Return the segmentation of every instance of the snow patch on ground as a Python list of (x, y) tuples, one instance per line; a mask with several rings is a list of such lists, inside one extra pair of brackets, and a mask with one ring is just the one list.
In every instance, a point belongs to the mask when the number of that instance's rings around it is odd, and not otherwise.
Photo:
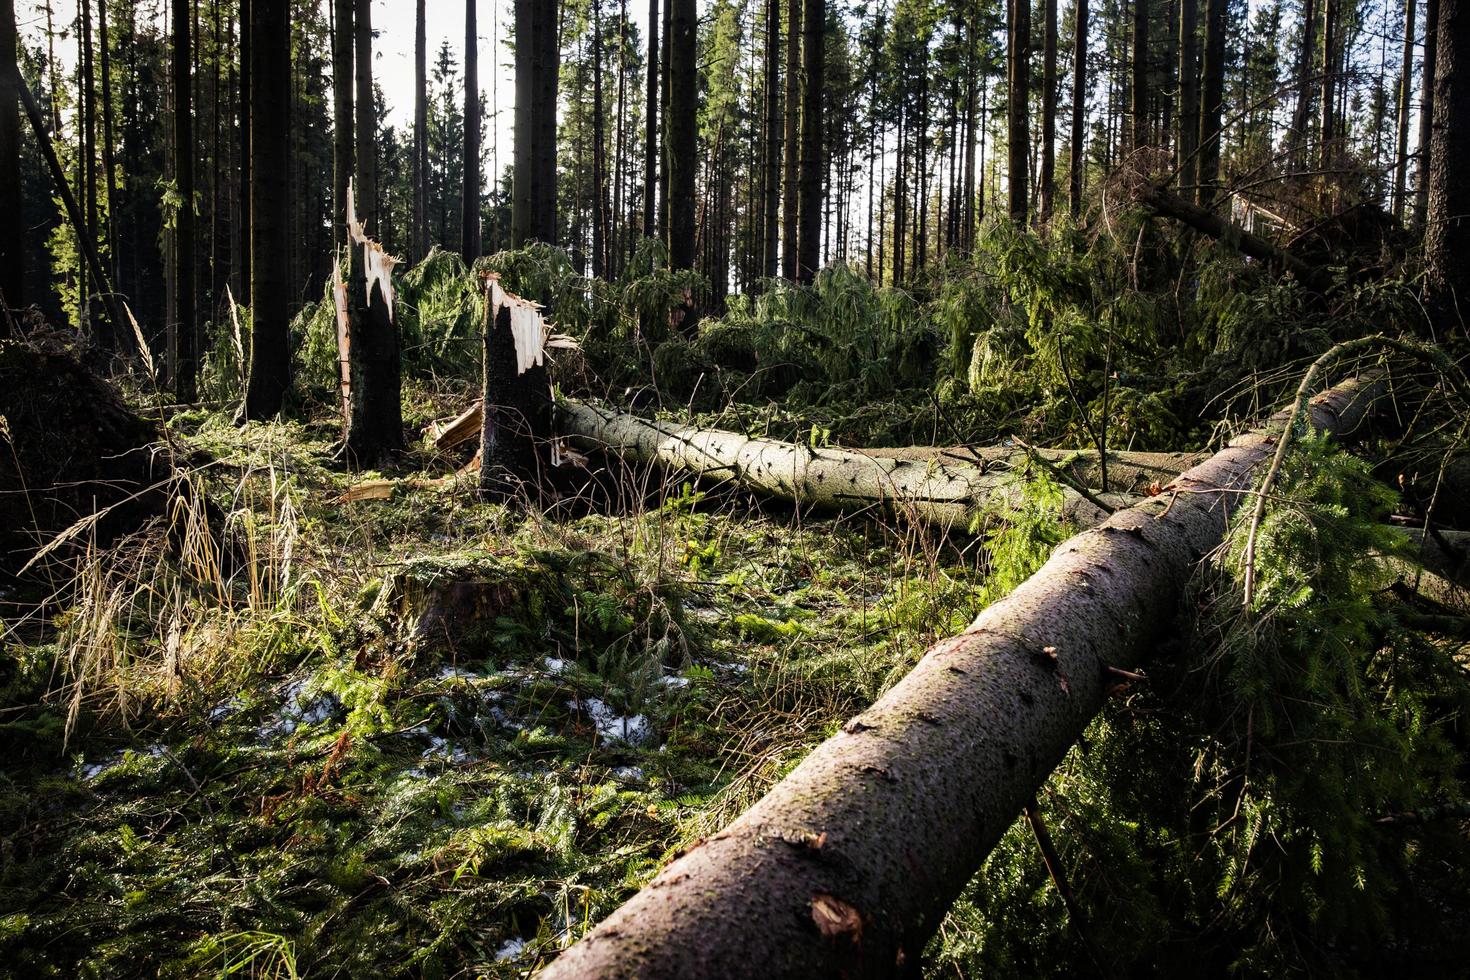
[(512, 961), (518, 959), (523, 955), (527, 945), (527, 940), (520, 938), (511, 938), (501, 945), (495, 955), (496, 962)]
[(590, 717), (603, 739), (610, 741), (619, 741), (635, 746), (645, 745), (653, 737), (653, 726), (647, 717), (641, 714), (626, 716), (619, 715), (602, 700), (589, 697), (579, 701), (574, 700), (566, 702), (569, 708), (576, 711), (579, 706)]
[(616, 779), (628, 781), (642, 781), (644, 778), (644, 770), (638, 767), (626, 766), (622, 766), (616, 768), (611, 771), (611, 775)]
[(269, 740), (278, 736), (292, 734), (300, 727), (320, 724), (332, 718), (339, 708), (338, 700), (329, 694), (308, 701), (302, 700), (308, 682), (304, 680), (297, 680), (287, 685), (282, 692), (284, 702), (276, 715), (259, 730), (261, 740)]

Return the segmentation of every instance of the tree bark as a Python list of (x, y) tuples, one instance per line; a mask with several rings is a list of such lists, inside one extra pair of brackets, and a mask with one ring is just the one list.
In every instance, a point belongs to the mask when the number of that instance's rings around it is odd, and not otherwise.
[(1057, 76), (1057, 0), (1043, 0), (1043, 17), (1042, 139), (1039, 184), (1039, 208), (1041, 220), (1045, 221), (1050, 218), (1054, 206), (1055, 176), (1055, 125), (1058, 95)]
[(1200, 108), (1199, 71), (1197, 45), (1199, 0), (1179, 0), (1179, 64), (1178, 68), (1180, 97), (1178, 145), (1180, 196), (1193, 202), (1198, 180), (1198, 147)]
[(783, 217), (781, 275), (788, 280), (796, 280), (798, 271), (797, 260), (799, 229), (798, 192), (801, 89), (801, 0), (788, 0), (786, 10), (786, 62), (784, 122), (784, 143), (787, 150), (784, 165), (783, 190)]
[(1426, 0), (1425, 49), (1421, 81), (1422, 93), (1417, 152), (1417, 174), (1415, 195), (1414, 226), (1423, 232), (1427, 221), (1428, 205), (1429, 171), (1431, 162), (1432, 122), (1435, 110), (1435, 89), (1437, 74), (1438, 31), (1440, 0)]
[(355, 73), (356, 89), (355, 104), (356, 124), (355, 139), (356, 143), (355, 190), (358, 218), (367, 234), (381, 236), (377, 160), (377, 110), (373, 82), (371, 0), (355, 0)]
[(353, 178), (355, 160), (354, 127), (354, 0), (333, 0), (334, 19), (332, 44), (333, 66), (333, 82), (334, 246), (341, 250), (348, 242), (346, 226), (348, 187)]
[(21, 308), (24, 304), (26, 239), (20, 168), (20, 148), (19, 87), (24, 84), (18, 69), (18, 40), (13, 0), (0, 0), (0, 225), (11, 230), (0, 236), (0, 339), (9, 336), (11, 319), (5, 310)]
[(823, 119), (826, 7), (825, 0), (804, 0), (802, 16), (803, 32), (803, 67), (801, 129), (801, 167), (799, 192), (798, 281), (811, 283), (821, 265), (823, 144)]
[(669, 169), (669, 254), (671, 269), (693, 269), (695, 256), (695, 236), (696, 174), (698, 162), (697, 125), (697, 80), (696, 43), (697, 13), (695, 0), (669, 0), (671, 15), (668, 68), (670, 83), (666, 156)]
[(349, 203), (348, 224), (349, 246), (354, 252), (346, 306), (351, 312), (349, 332), (349, 380), (348, 419), (345, 447), (348, 458), (358, 468), (382, 468), (404, 449), (401, 403), (401, 353), (395, 317), (392, 271), (395, 261), (367, 235)]
[(1075, 219), (1080, 218), (1085, 155), (1087, 93), (1089, 88), (1089, 81), (1087, 73), (1088, 35), (1088, 0), (1076, 0), (1074, 17), (1072, 110), (1071, 127), (1069, 193), (1071, 216)]
[[(540, 975), (546, 979), (610, 977), (886, 977), (913, 970), (945, 912), (1108, 696), (1108, 667), (1130, 668), (1151, 654), (1168, 634), (1191, 571), (1223, 538), (1230, 513), (1271, 456), (1276, 432), (1289, 421), (1278, 415), (1271, 426), (1248, 433), (1171, 484), (1174, 490), (1113, 515), (1104, 525), (1064, 542), (1038, 574), (982, 613), (964, 634), (933, 646), (914, 669), (871, 708), (852, 719), (731, 825), (695, 845)], [(1309, 411), (1312, 425), (1339, 436), (1353, 432), (1382, 385), (1348, 382), (1315, 399)]]
[(1226, 0), (1206, 0), (1206, 23), (1203, 68), (1202, 106), (1199, 137), (1200, 155), (1198, 201), (1201, 206), (1207, 207), (1214, 201), (1220, 180), (1221, 126), (1224, 86), (1225, 34), (1227, 14)]
[(762, 276), (773, 279), (779, 272), (781, 177), (783, 158), (785, 152), (781, 96), (781, 0), (766, 0), (766, 33), (764, 51), (764, 145), (762, 199)]
[(516, 92), (512, 240), (516, 247), (534, 241), (554, 243), (557, 237), (556, 110), (559, 63), (558, 4), (544, 0), (515, 0), (516, 48)]
[(1009, 87), (1008, 110), (1008, 205), (1010, 218), (1018, 224), (1027, 222), (1029, 209), (1029, 161), (1030, 141), (1029, 110), (1030, 35), (1030, 0), (1008, 0), (1008, 55)]
[(1323, 0), (1323, 61), (1319, 97), (1321, 105), (1319, 163), (1323, 170), (1329, 170), (1334, 163), (1336, 128), (1335, 94), (1339, 76), (1337, 55), (1340, 14), (1337, 0)]
[(652, 239), (657, 233), (658, 150), (659, 102), (658, 82), (659, 72), (659, 0), (649, 0), (647, 72), (645, 102), (644, 185), (643, 237)]
[(426, 18), (426, 0), (417, 0), (415, 27), (415, 99), (413, 189), (413, 225), (410, 258), (413, 263), (420, 262), (429, 251), (428, 216), (428, 185), (429, 173), (427, 124), (428, 120)]
[(1408, 151), (1414, 62), (1416, 10), (1416, 0), (1405, 0), (1405, 32), (1397, 106), (1396, 149), (1392, 205), (1394, 216), (1403, 222), (1406, 210), (1406, 191), (1409, 156)]
[(192, 60), (189, 4), (174, 0), (172, 26), (173, 37), (171, 71), (174, 110), (173, 121), (175, 180), (179, 201), (174, 218), (173, 279), (175, 320), (170, 324), (169, 341), (170, 366), (175, 398), (182, 403), (192, 403), (196, 397), (197, 367), (197, 346), (195, 317), (195, 284), (194, 145), (190, 71)]
[(1135, 150), (1149, 145), (1148, 118), (1149, 109), (1148, 52), (1149, 15), (1148, 0), (1133, 0), (1133, 19), (1131, 69), (1132, 76), (1131, 97), (1131, 148)]
[(290, 227), (290, 12), (288, 0), (251, 0), (250, 126), (251, 181), (250, 186), (251, 319), (252, 323), (251, 367), (241, 421), (271, 419), (280, 413), (290, 380), (289, 301), (293, 292), (289, 283)]
[(1470, 294), (1470, 184), (1456, 176), (1459, 164), (1470, 158), (1470, 0), (1437, 0), (1438, 18), (1435, 85), (1428, 180), (1428, 208), (1424, 247), (1429, 308), (1437, 329), (1466, 331), (1463, 306)]
[(1302, 38), (1298, 52), (1296, 74), (1297, 100), (1288, 139), (1290, 147), (1289, 156), (1290, 163), (1297, 166), (1303, 161), (1308, 138), (1308, 131), (1311, 118), (1314, 88), (1312, 84), (1312, 73), (1317, 31), (1316, 12), (1317, 0), (1303, 0)]
[(489, 499), (504, 499), (527, 492), (540, 485), (549, 467), (553, 412), (550, 383), (544, 362), (545, 326), (534, 305), (504, 291), (494, 276), (485, 279), (483, 327), (483, 369), (484, 387), (482, 404), (489, 407), (481, 415), (480, 494)]
[(482, 254), (481, 225), (481, 148), (480, 99), (478, 76), (478, 35), (476, 11), (478, 0), (465, 0), (465, 58), (464, 122), (465, 129), (461, 229), (461, 254), (467, 267), (471, 266)]
[[(556, 430), (584, 448), (611, 451), (630, 461), (664, 466), (707, 482), (732, 483), (771, 498), (820, 509), (851, 510), (881, 510), (947, 528), (967, 528), (971, 519), (987, 506), (1006, 506), (1022, 493), (1011, 473), (950, 460), (894, 458), (858, 450), (820, 449), (713, 429), (702, 429), (646, 420), (630, 415), (607, 412), (580, 403), (565, 403), (558, 408)], [(1065, 512), (1087, 526), (1102, 521), (1105, 511), (1069, 488), (1064, 491)], [(1127, 503), (1122, 495), (1101, 495), (1109, 507)]]

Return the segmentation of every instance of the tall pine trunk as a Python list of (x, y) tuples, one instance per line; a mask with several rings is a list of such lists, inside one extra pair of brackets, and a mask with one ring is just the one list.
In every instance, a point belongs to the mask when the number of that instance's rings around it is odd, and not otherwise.
[(825, 0), (803, 0), (803, 70), (801, 133), (801, 167), (799, 191), (798, 279), (806, 284), (812, 282), (821, 264), (824, 62)]
[(593, 35), (591, 40), (593, 67), (593, 202), (593, 230), (592, 267), (594, 277), (601, 278), (607, 276), (609, 235), (608, 218), (606, 156), (606, 121), (603, 79), (603, 41), (601, 15), (601, 0), (592, 0)]
[(1197, 44), (1199, 0), (1179, 0), (1178, 44), (1179, 48), (1179, 129), (1178, 136), (1179, 182), (1181, 196), (1193, 202), (1198, 178), (1198, 147), (1200, 107), (1199, 70)]
[(1042, 140), (1039, 182), (1040, 214), (1043, 220), (1049, 219), (1054, 206), (1055, 165), (1055, 133), (1057, 102), (1057, 0), (1044, 0), (1043, 9), (1044, 30), (1043, 45)]
[(191, 83), (192, 42), (190, 23), (190, 4), (174, 0), (172, 23), (173, 44), (171, 68), (174, 106), (173, 125), (176, 187), (179, 201), (174, 220), (174, 268), (175, 318), (170, 335), (170, 356), (174, 395), (182, 404), (195, 401), (197, 382), (197, 349), (195, 315), (195, 267), (194, 146)]
[(1432, 128), (1429, 149), (1428, 196), (1424, 246), (1429, 308), (1439, 330), (1466, 332), (1467, 309), (1470, 305), (1470, 265), (1465, 261), (1470, 252), (1470, 186), (1458, 173), (1458, 166), (1470, 157), (1470, 0), (1437, 0), (1438, 11)]
[(671, 0), (671, 25), (668, 72), (669, 76), (668, 141), (666, 156), (669, 166), (669, 252), (671, 269), (691, 269), (694, 265), (696, 229), (695, 221), (697, 154), (697, 77), (696, 44), (697, 13), (695, 0)]
[(354, 69), (354, 0), (333, 0), (334, 19), (332, 45), (333, 69), (333, 123), (334, 205), (333, 218), (335, 247), (341, 249), (347, 242), (346, 230), (347, 194), (349, 183), (352, 179), (355, 161), (353, 103)]
[(288, 341), (289, 299), (294, 292), (289, 282), (290, 226), (289, 174), (290, 170), (291, 46), (289, 0), (250, 0), (250, 187), (250, 286), (252, 325), (251, 370), (242, 415), (243, 420), (264, 420), (279, 415), (289, 383), (290, 358)]
[(513, 244), (518, 246), (534, 241), (554, 243), (557, 236), (556, 131), (557, 92), (560, 50), (558, 31), (559, 4), (545, 0), (516, 0), (516, 92), (512, 229)]
[(1414, 223), (1415, 227), (1422, 231), (1426, 226), (1432, 135), (1432, 121), (1435, 111), (1435, 93), (1438, 70), (1437, 60), (1438, 50), (1437, 40), (1440, 11), (1440, 0), (1426, 0), (1426, 37), (1421, 84), (1423, 93), (1421, 102)]
[(1302, 36), (1298, 53), (1296, 72), (1297, 99), (1289, 136), (1290, 144), (1290, 163), (1297, 166), (1303, 162), (1312, 110), (1314, 88), (1312, 84), (1312, 73), (1317, 31), (1316, 10), (1318, 0), (1303, 0)]
[(658, 197), (659, 120), (659, 0), (649, 0), (645, 110), (643, 208), (643, 236), (652, 239), (657, 233)]
[(1070, 143), (1069, 203), (1072, 218), (1080, 218), (1085, 163), (1086, 117), (1086, 107), (1089, 82), (1087, 74), (1088, 36), (1088, 0), (1076, 0), (1074, 22), (1072, 108)]
[(379, 226), (376, 134), (377, 130), (376, 105), (373, 86), (371, 0), (355, 0), (355, 30), (356, 138), (356, 201), (358, 218), (367, 234), (377, 237), (384, 233)]
[(1203, 64), (1202, 108), (1200, 122), (1200, 162), (1198, 199), (1201, 206), (1207, 206), (1214, 200), (1220, 179), (1221, 122), (1224, 82), (1225, 36), (1227, 7), (1226, 0), (1206, 0), (1206, 33)]
[(784, 152), (789, 152), (783, 145), (784, 127), (781, 111), (781, 0), (766, 0), (766, 32), (764, 52), (764, 151), (762, 193), (762, 276), (774, 278), (779, 271), (779, 249), (781, 170)]
[(1029, 107), (1031, 41), (1030, 36), (1030, 0), (1008, 0), (1008, 62), (1009, 82), (1008, 105), (1008, 211), (1013, 222), (1023, 223), (1027, 220), (1029, 208), (1029, 158), (1030, 140)]
[(415, 27), (415, 111), (414, 134), (412, 243), (410, 253), (412, 262), (421, 261), (428, 251), (428, 176), (429, 172), (427, 128), (428, 110), (427, 81), (426, 0), (417, 0)]
[(801, 91), (801, 0), (788, 0), (786, 8), (786, 56), (784, 144), (787, 149), (784, 163), (783, 184), (782, 254), (781, 273), (784, 278), (792, 281), (797, 277), (798, 223), (798, 194)]
[(20, 131), (19, 100), (18, 41), (13, 0), (0, 0), (0, 225), (11, 231), (0, 235), (0, 339), (10, 334), (10, 319), (5, 310), (20, 308), (24, 303), (24, 281), (26, 241), (20, 171)]
[(1148, 115), (1149, 109), (1149, 89), (1147, 65), (1148, 59), (1148, 0), (1134, 0), (1131, 67), (1132, 75), (1131, 102), (1132, 126), (1131, 138), (1132, 150), (1149, 145)]
[(1319, 165), (1325, 170), (1331, 167), (1335, 156), (1336, 116), (1335, 95), (1339, 77), (1337, 61), (1338, 37), (1340, 25), (1340, 9), (1337, 0), (1324, 0), (1323, 23), (1323, 60), (1320, 87), (1321, 118), (1320, 123), (1320, 150)]
[(481, 139), (480, 98), (478, 78), (478, 36), (476, 10), (478, 0), (465, 0), (465, 54), (464, 124), (465, 132), (462, 196), (461, 239), (461, 254), (467, 266), (479, 258), (482, 250), (481, 233)]
[(1405, 14), (1404, 41), (1397, 107), (1396, 148), (1392, 205), (1395, 216), (1402, 222), (1405, 214), (1407, 173), (1408, 169), (1408, 142), (1410, 122), (1415, 40), (1416, 0), (1405, 0)]

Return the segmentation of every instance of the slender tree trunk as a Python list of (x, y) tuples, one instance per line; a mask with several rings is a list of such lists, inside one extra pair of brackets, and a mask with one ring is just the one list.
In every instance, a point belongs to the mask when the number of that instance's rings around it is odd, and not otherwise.
[(1224, 80), (1225, 36), (1227, 8), (1226, 0), (1206, 0), (1206, 34), (1203, 64), (1202, 108), (1200, 122), (1200, 167), (1198, 199), (1201, 205), (1207, 207), (1214, 200), (1220, 180), (1221, 126)]
[(172, 78), (174, 107), (173, 124), (176, 186), (180, 202), (174, 218), (174, 263), (175, 317), (170, 334), (171, 374), (175, 397), (182, 403), (192, 403), (196, 397), (197, 373), (197, 350), (195, 313), (195, 240), (193, 107), (191, 99), (190, 74), (192, 51), (189, 4), (174, 0), (172, 22)]
[(1336, 128), (1335, 95), (1339, 79), (1337, 56), (1340, 15), (1338, 0), (1323, 0), (1324, 5), (1323, 26), (1323, 67), (1320, 85), (1321, 116), (1320, 125), (1320, 153), (1319, 164), (1323, 170), (1329, 169), (1334, 163)]
[(461, 254), (466, 264), (472, 264), (482, 253), (481, 227), (481, 130), (480, 95), (478, 77), (478, 36), (476, 10), (478, 0), (465, 0), (465, 86), (464, 97), (465, 141), (462, 195)]
[(108, 266), (112, 282), (116, 285), (118, 280), (117, 272), (118, 252), (116, 231), (118, 220), (116, 207), (118, 200), (115, 184), (115, 157), (114, 148), (115, 126), (109, 34), (106, 6), (108, 0), (98, 0), (98, 32), (101, 76), (102, 128), (103, 137), (101, 151), (103, 170), (102, 188), (106, 205), (107, 223), (106, 233)]
[(421, 261), (428, 251), (428, 181), (429, 177), (427, 129), (428, 119), (426, 22), (426, 0), (417, 0), (415, 27), (415, 110), (414, 133), (412, 241), (410, 252), (411, 262)]
[[(98, 217), (96, 186), (96, 86), (94, 77), (92, 25), (91, 13), (93, 0), (80, 0), (79, 15), (81, 21), (78, 95), (81, 120), (79, 132), (78, 155), (85, 225), (81, 234), (85, 235), (89, 247), (96, 248)], [(92, 296), (101, 290), (100, 282), (94, 277), (89, 277), (87, 268), (82, 267), (79, 300), (83, 328), (90, 333)], [(93, 335), (99, 344), (106, 345), (107, 335), (100, 332)]]
[(1070, 213), (1074, 220), (1080, 217), (1085, 161), (1086, 121), (1087, 96), (1089, 84), (1087, 67), (1088, 59), (1088, 0), (1076, 0), (1073, 46), (1073, 71), (1069, 190)]
[(671, 269), (689, 269), (694, 267), (696, 236), (695, 225), (697, 153), (697, 80), (696, 43), (697, 13), (695, 0), (671, 0), (671, 29), (668, 66), (670, 90), (668, 113), (668, 143), (666, 154), (669, 165), (669, 252)]
[(289, 175), (290, 171), (291, 36), (289, 0), (251, 0), (250, 53), (251, 155), (250, 216), (252, 346), (250, 375), (241, 420), (265, 420), (279, 415), (289, 383), (289, 303), (293, 290), (289, 282), (290, 225)]
[(645, 110), (643, 232), (644, 238), (653, 238), (657, 233), (657, 206), (659, 146), (659, 0), (649, 0)]
[(592, 158), (593, 180), (593, 198), (592, 203), (593, 231), (592, 264), (594, 277), (605, 278), (608, 270), (609, 212), (607, 200), (606, 147), (606, 121), (603, 79), (603, 42), (601, 18), (601, 0), (592, 0), (593, 33), (592, 38), (593, 109)]
[(799, 191), (798, 280), (804, 283), (811, 283), (821, 265), (823, 138), (825, 0), (804, 0), (802, 15), (803, 31), (803, 70), (801, 132), (801, 154)]
[(236, 249), (239, 256), (239, 294), (248, 297), (253, 296), (253, 259), (252, 230), (254, 226), (252, 207), (253, 169), (254, 158), (252, 137), (253, 123), (251, 108), (252, 94), (254, 90), (253, 71), (254, 56), (252, 39), (254, 28), (253, 0), (240, 0), (240, 69), (238, 98), (239, 138), (240, 155), (239, 166), (240, 180), (238, 190), (240, 212)]
[(672, 0), (664, 0), (661, 18), (660, 59), (660, 150), (658, 234), (667, 246), (669, 230), (670, 210), (670, 156), (671, 152), (670, 135), (670, 88), (672, 16)]
[(560, 54), (559, 3), (543, 0), (516, 0), (516, 122), (512, 243), (518, 246), (535, 240), (552, 244), (557, 240), (556, 111)]
[(762, 275), (773, 279), (779, 272), (781, 172), (784, 152), (791, 152), (785, 148), (781, 96), (781, 0), (766, 0), (764, 63), (765, 108), (762, 217)]
[(798, 270), (797, 262), (799, 225), (798, 200), (801, 88), (801, 0), (788, 0), (786, 8), (786, 57), (784, 143), (786, 149), (783, 180), (783, 214), (781, 275), (788, 280), (796, 280)]
[(1312, 80), (1317, 27), (1316, 7), (1319, 0), (1303, 0), (1302, 40), (1298, 53), (1298, 62), (1296, 72), (1297, 98), (1289, 140), (1291, 145), (1290, 162), (1298, 166), (1304, 159), (1304, 153), (1308, 140), (1308, 131), (1311, 118), (1314, 88)]
[(0, 235), (0, 339), (9, 335), (11, 318), (5, 313), (6, 309), (20, 309), (24, 304), (25, 261), (27, 249), (20, 170), (20, 148), (19, 87), (23, 84), (18, 67), (18, 40), (13, 0), (0, 0), (0, 226), (11, 230)]
[(1429, 175), (1431, 161), (1432, 121), (1435, 112), (1438, 69), (1437, 65), (1440, 0), (1425, 0), (1426, 29), (1426, 39), (1422, 73), (1422, 93), (1417, 153), (1418, 157), (1415, 202), (1414, 225), (1422, 232), (1426, 225), (1428, 209)]
[(1044, 32), (1043, 45), (1042, 141), (1039, 184), (1040, 214), (1043, 221), (1050, 219), (1054, 204), (1055, 166), (1055, 133), (1058, 92), (1057, 77), (1057, 0), (1044, 0), (1043, 7)]
[(1028, 159), (1030, 144), (1029, 106), (1031, 42), (1030, 33), (1030, 0), (1008, 0), (1008, 54), (1009, 76), (1008, 113), (1008, 208), (1011, 219), (1017, 223), (1026, 223), (1029, 211)]
[(1179, 20), (1178, 24), (1179, 46), (1179, 130), (1178, 134), (1179, 186), (1181, 196), (1188, 200), (1194, 200), (1199, 171), (1198, 150), (1200, 107), (1199, 68), (1197, 37), (1199, 0), (1179, 0)]
[(377, 132), (377, 113), (373, 82), (371, 0), (355, 0), (355, 67), (356, 97), (355, 101), (356, 129), (354, 136), (356, 141), (355, 193), (358, 218), (368, 235), (379, 237), (384, 233), (380, 226), (376, 136)]
[(401, 402), (401, 355), (395, 316), (392, 280), (393, 260), (387, 256), (382, 246), (366, 237), (361, 224), (348, 215), (348, 242), (353, 254), (346, 306), (350, 313), (348, 414), (345, 447), (349, 461), (361, 468), (383, 468), (404, 448)]
[(962, 241), (964, 249), (968, 251), (974, 249), (976, 228), (976, 201), (977, 155), (976, 138), (978, 126), (976, 88), (976, 75), (982, 73), (983, 69), (979, 62), (976, 39), (976, 12), (974, 0), (968, 0), (964, 25), (968, 58), (968, 69), (966, 74), (965, 139), (966, 146), (963, 185), (964, 196)]
[(1435, 328), (1466, 333), (1467, 314), (1470, 308), (1470, 224), (1470, 185), (1458, 171), (1458, 165), (1470, 158), (1470, 0), (1437, 0), (1438, 11), (1433, 116), (1429, 148), (1428, 207), (1424, 244), (1430, 313), (1436, 318)]
[(1132, 122), (1131, 143), (1134, 150), (1150, 145), (1148, 121), (1150, 88), (1148, 79), (1149, 9), (1148, 0), (1133, 0), (1133, 23), (1131, 68), (1132, 72), (1131, 103)]
[(544, 328), (539, 314), (527, 303), (501, 289), (498, 279), (490, 278), (484, 282), (483, 347), (483, 395), (481, 419), (480, 490), (483, 497), (501, 500), (524, 494), (540, 484), (549, 464), (553, 409), (549, 379), (543, 359)]
[(332, 44), (333, 62), (333, 87), (334, 247), (341, 249), (347, 244), (346, 223), (348, 186), (353, 177), (355, 161), (354, 126), (354, 0), (333, 0), (334, 19)]
[(1402, 222), (1405, 215), (1407, 177), (1409, 157), (1408, 152), (1414, 60), (1416, 13), (1416, 0), (1405, 0), (1404, 42), (1397, 107), (1396, 148), (1392, 205), (1395, 216)]

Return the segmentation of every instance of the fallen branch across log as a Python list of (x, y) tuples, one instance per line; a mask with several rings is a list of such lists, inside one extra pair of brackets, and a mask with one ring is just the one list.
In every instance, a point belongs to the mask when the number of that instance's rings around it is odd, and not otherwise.
[[(1258, 479), (1284, 418), (1278, 414), (1272, 426), (1254, 430), (1172, 482), (1163, 495), (1132, 506), (1060, 546), (1039, 573), (981, 614), (964, 634), (936, 644), (897, 686), (811, 753), (795, 770), (724, 830), (698, 843), (541, 974), (547, 980), (575, 977), (885, 977), (913, 968), (950, 904), (1104, 703), (1110, 668), (1130, 668), (1150, 653), (1168, 629), (1193, 568), (1223, 540), (1229, 515)], [(1337, 436), (1353, 432), (1385, 386), (1376, 381), (1349, 381), (1311, 400), (1310, 423)]]

